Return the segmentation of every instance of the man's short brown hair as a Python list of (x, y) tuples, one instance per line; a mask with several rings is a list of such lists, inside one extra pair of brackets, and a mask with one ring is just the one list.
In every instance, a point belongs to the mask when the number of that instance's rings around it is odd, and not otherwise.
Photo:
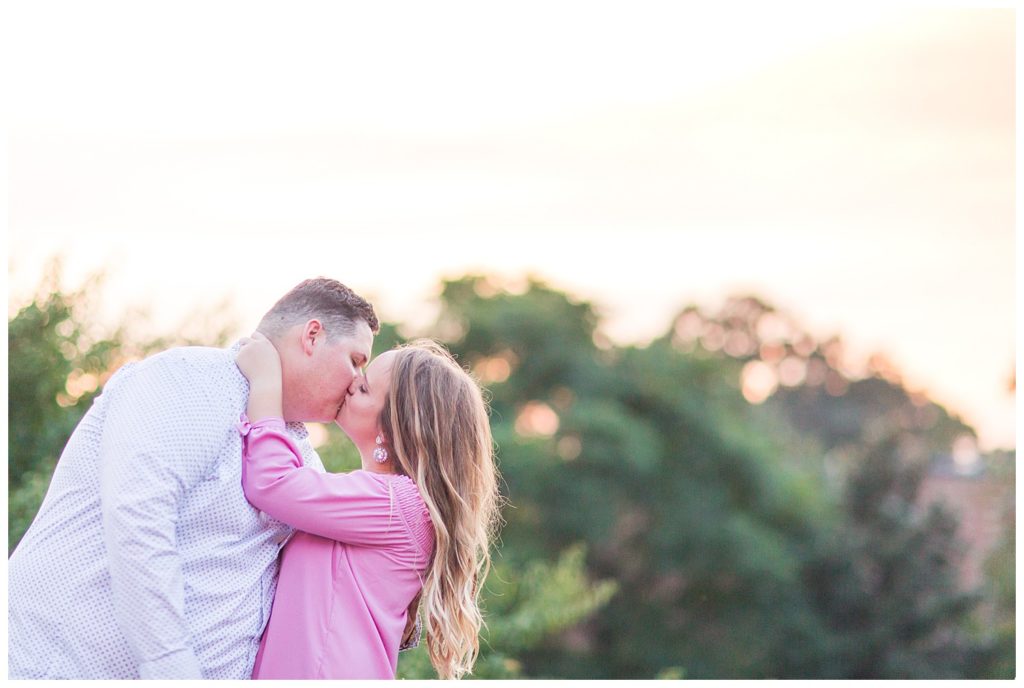
[(286, 330), (296, 325), (301, 325), (313, 318), (321, 321), (329, 341), (335, 341), (337, 337), (345, 337), (354, 334), (356, 321), (364, 320), (375, 335), (379, 330), (379, 322), (371, 304), (338, 281), (323, 276), (303, 281), (281, 298), (264, 316), (259, 325), (259, 330), (271, 338), (282, 335)]

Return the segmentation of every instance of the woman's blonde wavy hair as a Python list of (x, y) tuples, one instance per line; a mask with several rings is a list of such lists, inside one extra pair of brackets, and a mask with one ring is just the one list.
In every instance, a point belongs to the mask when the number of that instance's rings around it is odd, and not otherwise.
[(479, 633), (484, 622), (478, 604), (480, 590), (490, 566), (490, 544), (497, 528), (499, 506), (498, 479), (487, 407), (480, 386), (468, 372), (459, 366), (447, 350), (431, 340), (420, 340), (398, 347), (392, 369), (391, 385), (381, 414), (381, 426), (398, 470), (414, 479), (427, 506), (434, 529), (435, 548), (425, 576), (420, 607), (426, 630), (426, 643), (430, 660), (442, 679), (458, 678), (471, 671), (479, 651)]

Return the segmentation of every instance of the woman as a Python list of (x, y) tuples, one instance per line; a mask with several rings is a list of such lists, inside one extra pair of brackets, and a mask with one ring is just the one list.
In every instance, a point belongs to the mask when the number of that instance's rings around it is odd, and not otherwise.
[(305, 468), (285, 431), (281, 414), (280, 361), (272, 344), (258, 333), (237, 353), (237, 365), (251, 382), (247, 416), (240, 429), (245, 436), (242, 481), (246, 497), (256, 508), (298, 529), (282, 553), (277, 592), (253, 671), (253, 678), (395, 678), (399, 646), (417, 594), (425, 621), (428, 655), (441, 678), (458, 678), (471, 670), (479, 648), (478, 635), (482, 622), (477, 596), (489, 566), (489, 544), (497, 518), (497, 477), (486, 407), (478, 384), (437, 344), (424, 340), (380, 354), (351, 386), (335, 420), (359, 450), (363, 469), (339, 475)]

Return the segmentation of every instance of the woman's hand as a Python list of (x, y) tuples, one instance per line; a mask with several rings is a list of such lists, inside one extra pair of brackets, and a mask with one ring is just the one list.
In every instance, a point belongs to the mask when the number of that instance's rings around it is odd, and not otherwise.
[(242, 346), (235, 357), (236, 364), (241, 372), (252, 384), (257, 383), (280, 381), (281, 377), (281, 366), (279, 354), (273, 344), (259, 331), (253, 333), (252, 338), (242, 338)]
[(250, 383), (250, 391), (247, 409), (247, 415), (252, 423), (265, 418), (282, 416), (282, 368), (279, 354), (273, 344), (262, 333), (254, 332), (251, 338), (244, 338), (240, 349), (235, 356), (236, 365)]

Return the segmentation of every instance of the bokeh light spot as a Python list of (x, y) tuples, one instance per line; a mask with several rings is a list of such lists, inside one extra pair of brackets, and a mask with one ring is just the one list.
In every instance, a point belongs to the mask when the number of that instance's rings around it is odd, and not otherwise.
[(807, 364), (801, 359), (796, 357), (790, 356), (781, 361), (778, 366), (777, 371), (779, 380), (782, 385), (788, 387), (796, 387), (803, 383), (806, 377), (807, 369)]
[(571, 435), (560, 438), (557, 444), (557, 454), (565, 461), (572, 461), (579, 457), (582, 450), (582, 442), (578, 437)]
[(741, 382), (742, 392), (747, 401), (753, 404), (763, 403), (776, 389), (778, 385), (778, 378), (773, 368), (761, 361), (755, 360), (747, 363), (744, 367), (741, 374)]
[(532, 401), (523, 406), (518, 415), (515, 422), (515, 429), (518, 434), (529, 437), (543, 436), (548, 437), (554, 435), (559, 426), (559, 418), (555, 411), (544, 402)]

